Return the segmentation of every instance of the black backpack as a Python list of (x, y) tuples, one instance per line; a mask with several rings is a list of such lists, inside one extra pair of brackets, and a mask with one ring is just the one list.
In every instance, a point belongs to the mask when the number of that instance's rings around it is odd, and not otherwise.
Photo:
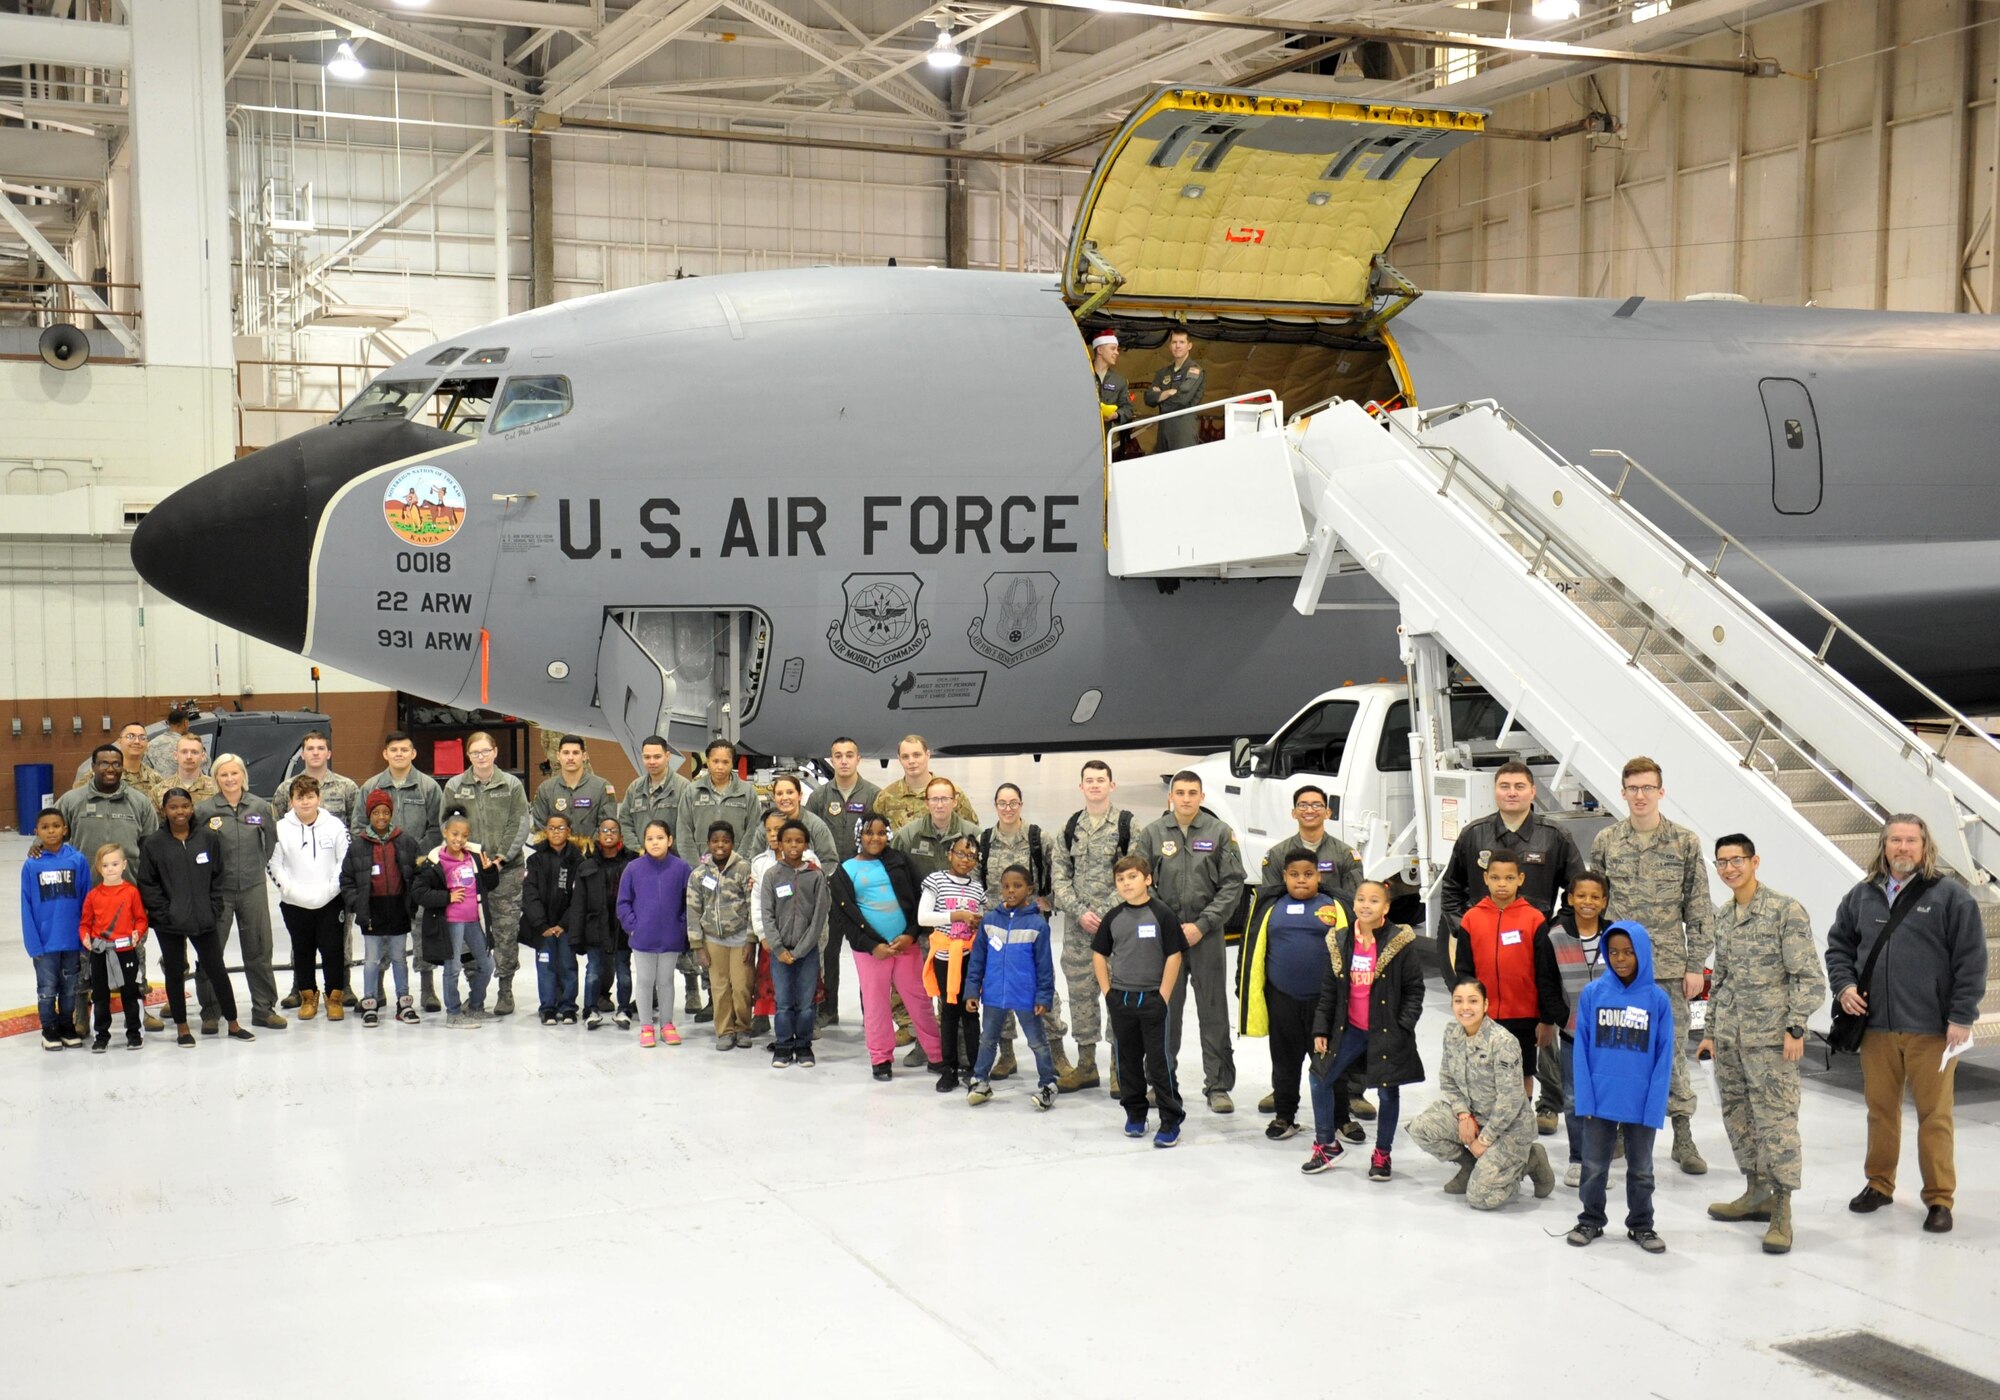
[[(1039, 826), (1030, 823), (1027, 830), (1030, 849), (1030, 874), (1033, 891), (1037, 897), (1049, 897), (1053, 890), (1051, 873), (1047, 866), (1043, 839)], [(993, 829), (987, 828), (981, 832), (979, 840), (979, 861), (978, 872), (981, 885), (990, 889), (989, 868)]]
[[(1131, 841), (1133, 815), (1129, 810), (1121, 809), (1118, 814), (1117, 858), (1121, 858), (1128, 853)], [(1083, 813), (1080, 809), (1071, 815), (1064, 828), (1063, 846), (1065, 858), (1073, 871), (1074, 859), (1074, 844)]]

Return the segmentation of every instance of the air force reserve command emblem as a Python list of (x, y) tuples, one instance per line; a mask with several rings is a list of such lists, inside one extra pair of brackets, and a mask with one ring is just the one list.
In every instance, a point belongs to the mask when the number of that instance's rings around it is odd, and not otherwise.
[(461, 485), (451, 474), (431, 465), (416, 465), (394, 475), (384, 493), (384, 509), (387, 525), (397, 537), (414, 546), (435, 546), (449, 541), (458, 531), (466, 516), (467, 501)]
[(855, 573), (843, 580), (845, 604), (841, 617), (829, 626), (827, 637), (830, 648), (839, 659), (874, 672), (910, 659), (924, 648), (930, 634), (929, 622), (919, 619), (917, 608), (923, 580), (912, 573)]
[(1052, 613), (1059, 580), (1052, 572), (995, 572), (985, 582), (985, 610), (970, 626), (967, 639), (975, 652), (1008, 668), (1040, 656), (1054, 648), (1062, 636), (1062, 620)]

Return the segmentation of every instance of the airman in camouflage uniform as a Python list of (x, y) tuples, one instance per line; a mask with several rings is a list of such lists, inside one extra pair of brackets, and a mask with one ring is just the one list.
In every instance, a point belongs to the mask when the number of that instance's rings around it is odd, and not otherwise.
[[(1742, 887), (1714, 908), (1714, 965), (1708, 1035), (1724, 1122), (1737, 1165), (1748, 1181), (1742, 1198), (1708, 1207), (1712, 1219), (1771, 1221), (1765, 1252), (1786, 1253), (1791, 1246), (1790, 1194), (1801, 1186), (1802, 1151), (1798, 1128), (1800, 1101), (1799, 1062), (1787, 1056), (1788, 1039), (1802, 1056), (1806, 1022), (1827, 998), (1828, 989), (1806, 911), (1799, 902), (1755, 881), (1755, 855), (1748, 855), (1747, 902)], [(1725, 837), (1717, 853), (1739, 854)]]
[[(920, 817), (928, 815), (922, 791), (937, 774), (925, 775), (912, 792), (907, 779), (900, 779), (881, 788), (875, 796), (872, 810), (889, 818), (892, 832), (898, 832)], [(979, 829), (977, 812), (960, 788), (955, 808), (955, 817), (971, 826), (975, 832)]]
[(496, 1016), (514, 1013), (513, 980), (519, 968), (519, 940), (525, 867), (523, 851), (530, 825), (529, 802), (521, 781), (497, 767), (483, 780), (474, 767), (451, 777), (442, 788), (441, 807), (445, 810), (461, 808), (468, 817), (472, 842), (501, 867), (497, 886), (482, 896), (487, 911), (489, 940), (495, 962)]
[(1119, 902), (1111, 870), (1122, 854), (1121, 832), (1129, 844), (1136, 824), (1129, 812), (1112, 806), (1101, 818), (1079, 810), (1062, 829), (1075, 835), (1066, 844), (1063, 834), (1055, 836), (1052, 867), (1055, 909), (1065, 917), (1060, 961), (1069, 1000), (1069, 1022), (1077, 1047), (1074, 1084), (1059, 1082), (1059, 1089), (1065, 1092), (1098, 1084), (1097, 1046), (1103, 1038), (1102, 1003), (1094, 972), (1091, 946), (1094, 930), (1083, 926), (1086, 914), (1094, 921)]
[[(1534, 1176), (1536, 1196), (1547, 1196), (1553, 1188), (1553, 1173), (1538, 1142), (1532, 1105), (1521, 1089), (1524, 1078), (1519, 1043), (1490, 1017), (1483, 1020), (1478, 1033), (1469, 1037), (1456, 1021), (1445, 1028), (1438, 1097), (1407, 1126), (1408, 1135), (1427, 1153), (1459, 1169), (1444, 1190), (1465, 1195), (1472, 1209), (1495, 1210), (1511, 1199), (1522, 1176)], [(1459, 1137), (1459, 1116), (1468, 1114), (1478, 1122), (1478, 1140), (1486, 1145), (1476, 1157)]]
[(1713, 948), (1705, 857), (1700, 842), (1693, 832), (1663, 817), (1652, 831), (1637, 831), (1628, 818), (1601, 830), (1592, 843), (1590, 865), (1611, 878), (1610, 905), (1604, 916), (1607, 921), (1632, 920), (1645, 926), (1654, 943), (1656, 980), (1667, 993), (1674, 1010), (1675, 1042), (1668, 1107), (1674, 1130), (1673, 1159), (1687, 1174), (1704, 1174), (1707, 1168), (1692, 1138), (1690, 1121), (1696, 1105), (1686, 1054), (1689, 1013), (1684, 977), (1701, 975)]

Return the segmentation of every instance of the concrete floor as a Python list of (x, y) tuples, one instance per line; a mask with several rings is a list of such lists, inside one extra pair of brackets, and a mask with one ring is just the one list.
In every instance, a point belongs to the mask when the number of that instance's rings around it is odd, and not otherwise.
[[(42, 1053), (32, 1035), (0, 1039), (0, 1396), (39, 1395), (86, 1368), (108, 1394), (136, 1381), (147, 1394), (549, 1394), (589, 1375), (600, 1388), (709, 1396), (807, 1389), (821, 1396), (917, 1397), (1328, 1394), (1354, 1386), (1374, 1396), (1548, 1394), (1588, 1382), (1597, 1394), (1823, 1396), (1843, 1386), (1770, 1349), (1800, 1336), (1865, 1327), (1985, 1375), (2000, 1374), (1999, 1077), (1985, 1052), (1960, 1067), (1958, 1230), (1947, 1238), (1921, 1234), (1912, 1125), (1897, 1206), (1871, 1218), (1851, 1217), (1865, 1123), (1853, 1072), (1812, 1075), (1803, 1096), (1808, 1175), (1791, 1256), (1763, 1257), (1757, 1228), (1711, 1224), (1703, 1207), (1738, 1190), (1705, 1066), (1696, 1131), (1715, 1169), (1697, 1180), (1664, 1165), (1657, 1210), (1669, 1254), (1648, 1259), (1615, 1232), (1585, 1252), (1561, 1243), (1577, 1208), (1572, 1190), (1480, 1217), (1438, 1190), (1447, 1171), (1400, 1140), (1393, 1183), (1367, 1183), (1363, 1153), (1320, 1179), (1299, 1176), (1304, 1139), (1268, 1144), (1252, 1106), (1270, 1083), (1265, 1046), (1238, 1041), (1238, 1114), (1196, 1112), (1174, 1153), (1122, 1138), (1115, 1104), (1087, 1092), (1036, 1115), (1018, 1077), (978, 1110), (907, 1071), (890, 1086), (870, 1082), (856, 1018), (825, 1036), (817, 1070), (773, 1072), (760, 1052), (720, 1055), (698, 1034), (680, 1048), (639, 1051), (632, 1034), (509, 1022), (469, 1031), (312, 1022), (187, 1053), (154, 1036), (141, 1054)], [(1033, 818), (1051, 826), (1067, 811), (1075, 760), (1021, 765)], [(1132, 759), (1123, 796), (1144, 812), (1172, 758)], [(25, 958), (0, 958), (0, 1008), (33, 1000)], [(0, 837), (0, 900), (13, 907), (24, 841)], [(1421, 1034), (1430, 1066), (1447, 1019), (1436, 992)], [(938, 764), (984, 798), (988, 764)], [(1192, 1026), (1181, 1074), (1200, 1082)], [(1421, 1085), (1405, 1093), (1405, 1121), (1430, 1098)]]

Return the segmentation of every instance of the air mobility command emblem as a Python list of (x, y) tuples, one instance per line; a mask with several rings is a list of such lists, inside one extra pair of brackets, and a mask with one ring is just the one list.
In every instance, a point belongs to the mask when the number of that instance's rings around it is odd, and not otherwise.
[(917, 575), (909, 573), (851, 573), (843, 582), (845, 605), (841, 616), (828, 629), (827, 638), (831, 650), (840, 660), (875, 672), (913, 657), (925, 647), (930, 633), (929, 623), (918, 617), (917, 605), (923, 582)]

